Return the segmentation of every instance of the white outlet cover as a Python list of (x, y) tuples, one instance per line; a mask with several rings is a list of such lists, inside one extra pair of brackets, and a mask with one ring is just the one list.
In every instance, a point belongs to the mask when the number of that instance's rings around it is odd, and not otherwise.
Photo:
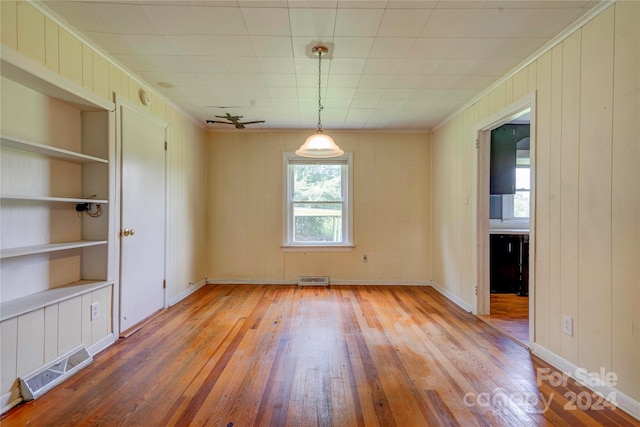
[(97, 302), (91, 304), (91, 319), (89, 320), (94, 320), (99, 317), (99, 303)]
[(562, 325), (562, 332), (570, 336), (573, 336), (573, 320), (571, 317), (567, 316), (563, 316)]

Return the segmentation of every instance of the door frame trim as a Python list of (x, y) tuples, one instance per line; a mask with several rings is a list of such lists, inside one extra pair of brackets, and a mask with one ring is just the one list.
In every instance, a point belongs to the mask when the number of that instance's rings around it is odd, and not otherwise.
[(475, 229), (473, 233), (473, 275), (476, 279), (476, 287), (472, 312), (477, 315), (490, 314), (490, 292), (489, 215), (489, 175), (491, 130), (503, 125), (520, 116), (525, 110), (530, 109), (530, 154), (531, 188), (529, 233), (529, 346), (535, 342), (535, 225), (536, 201), (535, 181), (536, 165), (536, 92), (534, 91), (492, 115), (476, 123), (474, 127), (474, 134), (476, 138), (476, 159), (475, 163), (477, 172), (474, 199), (476, 207), (473, 211), (474, 218), (472, 222)]
[[(122, 333), (120, 320), (121, 296), (120, 292), (122, 267), (121, 260), (121, 235), (122, 225), (121, 221), (122, 215), (122, 175), (121, 171), (122, 165), (122, 127), (121, 108), (126, 108), (145, 117), (159, 126), (164, 128), (164, 134), (165, 142), (168, 142), (169, 132), (169, 126), (167, 122), (153, 115), (147, 110), (143, 108), (119, 94), (114, 93), (115, 107), (115, 158), (114, 173), (115, 193), (114, 198), (116, 205), (113, 210), (115, 214), (114, 238), (116, 242), (114, 256), (117, 261), (117, 283), (114, 287), (113, 304), (114, 331), (118, 336)], [(164, 250), (164, 263), (163, 274), (165, 282), (168, 276), (168, 260), (169, 236), (168, 211), (169, 203), (168, 178), (169, 150), (165, 150), (164, 165), (165, 188), (164, 203), (164, 223), (165, 227)], [(163, 290), (163, 307), (165, 310), (168, 306), (167, 290), (166, 286)]]

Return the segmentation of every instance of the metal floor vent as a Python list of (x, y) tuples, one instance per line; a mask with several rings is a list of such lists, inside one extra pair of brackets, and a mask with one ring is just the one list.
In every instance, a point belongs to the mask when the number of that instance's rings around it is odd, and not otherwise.
[(329, 286), (329, 276), (299, 276), (297, 286)]
[(92, 362), (93, 358), (88, 352), (85, 347), (79, 347), (66, 354), (51, 364), (23, 378), (19, 378), (21, 394), (24, 400), (28, 401), (36, 399), (55, 386), (65, 380), (78, 371)]

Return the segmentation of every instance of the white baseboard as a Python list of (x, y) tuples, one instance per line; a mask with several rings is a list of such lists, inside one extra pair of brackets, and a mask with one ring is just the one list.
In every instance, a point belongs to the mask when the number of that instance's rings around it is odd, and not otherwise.
[(208, 283), (207, 279), (205, 278), (197, 282), (192, 286), (190, 286), (186, 289), (180, 293), (170, 299), (167, 306), (172, 306), (196, 291)]
[[(542, 359), (566, 374), (570, 377), (581, 382), (586, 387), (604, 397), (615, 396), (615, 401), (610, 402), (640, 421), (640, 402), (620, 391), (614, 387), (600, 381), (600, 376), (589, 372), (585, 369), (577, 366), (537, 343), (532, 343), (530, 347), (531, 352)], [(580, 373), (580, 378), (575, 377), (577, 373)]]
[(297, 280), (248, 280), (226, 279), (207, 279), (207, 284), (223, 285), (224, 284), (235, 284), (258, 285), (293, 285), (297, 284)]
[[(589, 372), (583, 368), (582, 369), (568, 361), (536, 343), (534, 343), (529, 346), (531, 352), (545, 361), (563, 372), (573, 379), (584, 382), (586, 387), (606, 398), (608, 396), (615, 396), (615, 400), (612, 404), (639, 420), (640, 420), (640, 402), (611, 386), (601, 382), (599, 376)], [(471, 312), (473, 307), (457, 296), (433, 282), (431, 282), (431, 286), (446, 297), (466, 311)], [(575, 377), (579, 372), (581, 378)]]
[[(386, 280), (334, 280), (330, 279), (330, 285), (372, 285), (407, 286), (430, 286), (430, 281), (408, 281)], [(259, 285), (296, 285), (298, 280), (238, 280), (216, 279), (208, 279), (207, 284), (236, 284)]]
[(392, 286), (430, 286), (430, 281), (420, 281), (398, 280), (330, 280), (330, 285), (360, 285), (383, 286), (387, 285)]
[(92, 356), (100, 352), (108, 347), (113, 344), (116, 340), (115, 334), (111, 333), (105, 337), (94, 344), (87, 348), (87, 352)]
[(22, 398), (20, 394), (19, 388), (16, 383), (15, 387), (10, 392), (6, 393), (0, 397), (1, 413), (3, 414), (15, 406), (22, 402)]
[(459, 297), (448, 290), (439, 285), (432, 281), (431, 280), (430, 285), (440, 293), (448, 299), (453, 302), (467, 312), (472, 312), (472, 306), (468, 303)]

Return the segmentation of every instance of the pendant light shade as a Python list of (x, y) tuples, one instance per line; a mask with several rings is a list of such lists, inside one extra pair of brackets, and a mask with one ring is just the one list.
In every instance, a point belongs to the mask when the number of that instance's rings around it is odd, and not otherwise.
[(299, 149), (295, 151), (296, 155), (304, 157), (323, 158), (329, 158), (343, 155), (344, 151), (340, 149), (334, 141), (332, 137), (326, 134), (321, 131), (317, 131), (316, 133), (308, 137), (304, 143)]
[(307, 138), (303, 145), (299, 149), (295, 151), (296, 155), (304, 157), (319, 158), (329, 158), (343, 155), (344, 151), (340, 149), (331, 136), (328, 135), (323, 132), (321, 121), (321, 112), (323, 108), (321, 101), (321, 65), (322, 55), (327, 53), (328, 49), (323, 46), (316, 46), (311, 50), (315, 54), (319, 56), (318, 70), (318, 126), (316, 132)]

